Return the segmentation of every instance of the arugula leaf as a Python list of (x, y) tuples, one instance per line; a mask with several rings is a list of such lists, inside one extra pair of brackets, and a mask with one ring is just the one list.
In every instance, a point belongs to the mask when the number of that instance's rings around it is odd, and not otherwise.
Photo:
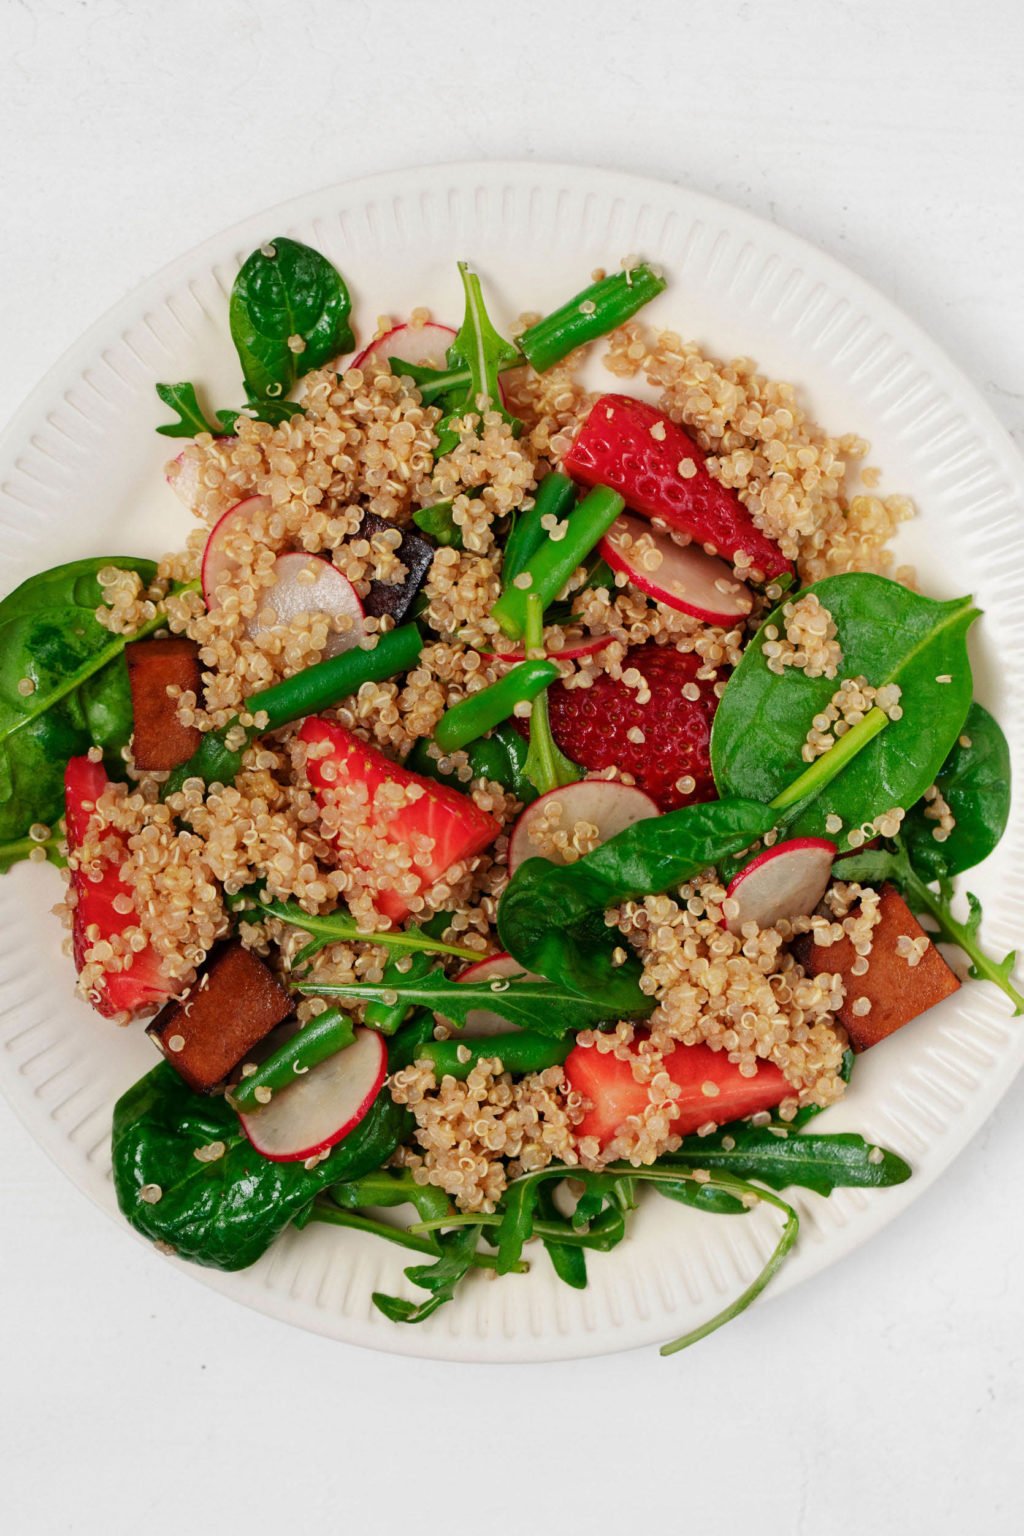
[[(454, 981), (438, 969), (421, 978), (406, 976), (389, 984), (301, 982), (298, 991), (315, 995), (404, 1004), (430, 1008), (454, 1023), (464, 1026), (470, 1013), (479, 1008), (498, 1013), (513, 1024), (549, 1037), (560, 1037), (570, 1031), (590, 1028), (618, 1016), (604, 998), (584, 996), (558, 983), (549, 981), (502, 980), (477, 982)], [(642, 1000), (647, 1010), (653, 1005), (646, 999)]]
[(941, 844), (932, 835), (938, 823), (924, 815), (925, 803), (920, 801), (909, 813), (900, 831), (915, 867), (933, 880), (949, 878), (980, 863), (994, 850), (1003, 835), (1010, 815), (1011, 773), (1009, 746), (999, 725), (981, 705), (973, 701), (959, 736), (935, 780), (957, 823), (949, 838)]
[[(131, 700), (123, 654), (126, 644), (160, 627), (166, 620), (160, 615), (133, 636), (114, 635), (94, 618), (104, 596), (96, 576), (106, 567), (135, 571), (147, 586), (156, 576), (156, 563), (131, 557), (100, 556), (56, 567), (28, 579), (0, 602), (0, 841), (21, 840), (34, 823), (54, 824), (63, 813), (63, 779), (67, 760), (96, 744), (113, 755), (128, 743), (133, 727)], [(18, 685), (27, 677), (34, 689), (25, 697)]]
[(156, 429), (159, 434), (174, 438), (193, 438), (202, 432), (216, 436), (222, 434), (226, 428), (221, 424), (214, 425), (206, 417), (198, 401), (195, 386), (188, 381), (175, 384), (155, 384), (157, 396), (179, 417), (177, 421), (160, 425)]
[[(329, 261), (311, 247), (280, 236), (252, 253), (243, 265), (233, 284), (229, 307), (230, 332), (240, 359), (247, 392), (254, 402), (281, 401), (301, 376), (330, 362), (336, 356), (351, 349), (355, 342), (349, 322), (350, 296), (344, 280)], [(295, 351), (296, 337), (302, 345)]]
[(973, 893), (966, 893), (969, 911), (967, 921), (961, 921), (954, 917), (951, 905), (952, 893), (947, 887), (935, 892), (927, 882), (930, 876), (921, 877), (913, 867), (910, 854), (901, 839), (895, 839), (886, 850), (873, 850), (844, 858), (833, 870), (838, 878), (878, 887), (889, 880), (900, 889), (914, 912), (932, 916), (941, 939), (960, 948), (970, 959), (969, 974), (974, 979), (991, 981), (1013, 1002), (1015, 1016), (1024, 1013), (1024, 998), (1012, 981), (1017, 951), (1011, 951), (1000, 960), (993, 959), (982, 948), (978, 937), (982, 914), (981, 902)]
[[(167, 1063), (162, 1062), (124, 1094), (114, 1109), (112, 1148), (114, 1186), (121, 1211), (135, 1229), (148, 1238), (170, 1245), (179, 1256), (205, 1266), (234, 1271), (254, 1263), (277, 1237), (328, 1186), (358, 1177), (381, 1165), (409, 1133), (412, 1119), (382, 1090), (364, 1120), (311, 1171), (301, 1162), (272, 1162), (257, 1153), (242, 1132), (238, 1118), (225, 1099), (194, 1094)], [(213, 1161), (198, 1161), (194, 1152), (215, 1142), (224, 1145), (223, 1155)], [(161, 1191), (153, 1204), (141, 1197), (142, 1189)]]
[(576, 992), (604, 999), (608, 1015), (621, 1018), (649, 1014), (654, 1002), (639, 988), (639, 966), (635, 959), (615, 967), (610, 956), (619, 938), (604, 925), (604, 911), (620, 902), (668, 890), (749, 845), (773, 826), (772, 809), (744, 799), (693, 805), (632, 825), (571, 865), (560, 868), (541, 858), (528, 859), (519, 866), (501, 898), (496, 921), (503, 946), (529, 971), (551, 978)]
[[(826, 815), (839, 814), (847, 833), (893, 806), (911, 807), (934, 780), (962, 728), (971, 700), (972, 678), (964, 637), (978, 613), (969, 597), (938, 603), (879, 576), (855, 573), (827, 578), (809, 588), (833, 616), (843, 652), (842, 677), (864, 676), (876, 687), (895, 682), (902, 688), (902, 718), (890, 724), (824, 792), (800, 810), (788, 828), (789, 836), (824, 835)], [(813, 678), (793, 667), (778, 675), (769, 670), (763, 654), (768, 624), (782, 630), (785, 622), (781, 606), (767, 619), (730, 678), (717, 711), (712, 732), (712, 764), (719, 792), (770, 801), (802, 771), (801, 751), (814, 715), (826, 708), (839, 679)]]
[(379, 1310), (392, 1321), (412, 1324), (423, 1321), (445, 1303), (453, 1299), (458, 1286), (472, 1267), (480, 1232), (479, 1226), (469, 1225), (440, 1235), (438, 1241), (442, 1254), (434, 1263), (423, 1266), (414, 1266), (405, 1270), (406, 1277), (414, 1284), (428, 1291), (429, 1298), (417, 1304), (405, 1299), (378, 1292), (372, 1293), (372, 1300)]

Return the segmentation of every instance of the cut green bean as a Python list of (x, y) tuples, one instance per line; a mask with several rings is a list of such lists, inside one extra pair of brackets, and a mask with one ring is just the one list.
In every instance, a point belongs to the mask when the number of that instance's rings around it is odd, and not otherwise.
[(599, 485), (594, 487), (570, 515), (563, 536), (557, 540), (550, 535), (531, 557), (513, 585), (506, 588), (492, 609), (492, 615), (509, 638), (519, 640), (525, 630), (527, 594), (537, 594), (544, 609), (554, 600), (573, 574), (623, 511), (624, 499), (610, 488)]
[(252, 1073), (242, 1078), (229, 1092), (230, 1102), (239, 1110), (258, 1110), (261, 1105), (256, 1090), (265, 1089), (275, 1092), (288, 1087), (307, 1071), (351, 1045), (355, 1038), (352, 1016), (333, 1006), (312, 1019), (281, 1045)]
[(429, 1060), (433, 1064), (438, 1080), (446, 1075), (463, 1081), (483, 1059), (499, 1058), (505, 1071), (515, 1076), (541, 1071), (564, 1062), (575, 1043), (574, 1038), (553, 1039), (527, 1031), (511, 1031), (506, 1034), (475, 1039), (430, 1040), (419, 1048), (417, 1059)]
[(545, 541), (546, 531), (542, 526), (542, 519), (551, 514), (561, 522), (569, 515), (575, 502), (576, 488), (568, 477), (557, 471), (548, 474), (541, 482), (536, 493), (534, 506), (519, 517), (505, 544), (502, 562), (502, 587), (509, 587)]
[(666, 287), (665, 279), (648, 264), (641, 264), (597, 281), (527, 330), (519, 338), (519, 346), (528, 361), (539, 374), (547, 371), (574, 350), (607, 334), (627, 321)]
[(462, 748), (512, 716), (518, 703), (532, 700), (559, 677), (559, 669), (553, 662), (542, 660), (527, 660), (516, 665), (501, 679), (462, 700), (447, 711), (438, 723), (433, 738), (444, 753), (448, 753)]
[[(252, 695), (246, 702), (246, 712), (266, 720), (259, 726), (241, 727), (237, 717), (220, 730), (207, 733), (191, 758), (171, 773), (163, 788), (163, 798), (180, 790), (189, 778), (200, 778), (206, 783), (231, 783), (240, 771), (244, 753), (257, 737), (326, 708), (355, 693), (364, 682), (380, 682), (413, 666), (422, 648), (422, 636), (416, 624), (409, 624), (380, 636), (372, 649), (357, 647), (310, 667), (272, 687)], [(242, 733), (237, 747), (227, 742)]]

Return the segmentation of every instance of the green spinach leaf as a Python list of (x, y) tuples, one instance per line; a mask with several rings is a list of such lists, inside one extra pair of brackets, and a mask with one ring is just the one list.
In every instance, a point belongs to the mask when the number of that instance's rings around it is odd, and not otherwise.
[[(292, 1221), (305, 1211), (319, 1192), (338, 1182), (354, 1179), (382, 1165), (411, 1129), (411, 1117), (383, 1090), (362, 1122), (311, 1171), (301, 1162), (273, 1163), (256, 1152), (241, 1131), (238, 1117), (223, 1098), (200, 1096), (189, 1089), (167, 1063), (161, 1063), (124, 1094), (114, 1109), (112, 1150), (114, 1183), (119, 1207), (134, 1228), (148, 1238), (168, 1245), (181, 1257), (209, 1267), (235, 1271), (253, 1264)], [(224, 1153), (213, 1161), (199, 1161), (196, 1150), (222, 1145)], [(142, 1191), (160, 1193), (155, 1200), (142, 1197)]]
[(620, 940), (604, 923), (605, 910), (621, 902), (668, 890), (749, 845), (772, 827), (775, 817), (770, 808), (744, 799), (694, 805), (634, 824), (569, 866), (560, 867), (538, 858), (526, 860), (517, 869), (500, 901), (497, 922), (503, 946), (528, 970), (560, 982), (573, 991), (603, 999), (608, 1015), (620, 1018), (649, 1014), (654, 1002), (639, 988), (639, 967), (634, 958), (619, 967), (612, 963), (612, 952)]
[(247, 392), (254, 402), (280, 401), (302, 375), (322, 366), (355, 344), (349, 321), (351, 302), (347, 286), (330, 261), (308, 246), (280, 236), (252, 253), (243, 265), (233, 285), (229, 308), (231, 333), (241, 364)]
[[(137, 572), (146, 585), (156, 577), (155, 563), (131, 557), (109, 556), (71, 562), (28, 579), (0, 603), (0, 842), (22, 839), (33, 823), (54, 824), (63, 812), (63, 778), (67, 760), (96, 744), (113, 755), (128, 743), (133, 727), (130, 693), (123, 653), (125, 644), (165, 622), (159, 617), (135, 636), (116, 636), (99, 624), (94, 615), (104, 598), (96, 574), (107, 566)], [(24, 678), (34, 685), (27, 697), (18, 688)]]
[(919, 802), (908, 814), (901, 832), (915, 867), (932, 879), (945, 879), (969, 869), (984, 860), (998, 844), (1008, 823), (1011, 794), (1011, 771), (1009, 746), (999, 725), (983, 707), (975, 702), (971, 706), (960, 735), (935, 780), (957, 823), (949, 838), (940, 844), (932, 835), (938, 823), (924, 815), (924, 802)]
[[(808, 589), (834, 617), (843, 654), (840, 677), (864, 676), (875, 688), (891, 682), (901, 686), (903, 717), (891, 723), (819, 797), (799, 811), (787, 829), (790, 836), (823, 834), (826, 815), (840, 815), (846, 833), (893, 807), (910, 808), (932, 783), (963, 726), (971, 700), (972, 682), (965, 637), (978, 612), (969, 598), (936, 603), (880, 576), (856, 573), (827, 578)], [(771, 801), (803, 768), (801, 751), (814, 716), (825, 708), (841, 679), (810, 678), (801, 670), (789, 667), (781, 676), (769, 671), (764, 655), (767, 624), (784, 629), (781, 606), (769, 617), (728, 682), (712, 729), (712, 763), (719, 793)]]

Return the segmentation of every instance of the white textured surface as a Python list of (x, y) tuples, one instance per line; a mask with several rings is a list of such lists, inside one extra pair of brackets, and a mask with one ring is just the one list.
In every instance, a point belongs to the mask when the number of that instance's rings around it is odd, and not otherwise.
[[(245, 1404), (264, 1371), (294, 1397), (295, 1430), (282, 1431), (284, 1452), (330, 1465), (323, 1487), (298, 1495), (310, 1515), (347, 1471), (346, 1514), (383, 1529), (373, 1457), (380, 1426), (437, 1388), (456, 1406), (459, 1386), (501, 1394), (548, 1490), (537, 1528), (552, 1527), (563, 1497), (565, 1456), (528, 1421), (535, 1401), (551, 1402), (558, 1443), (580, 1407), (618, 1421), (677, 1464), (679, 1415), (698, 1401), (723, 1408), (755, 1474), (735, 1486), (719, 1427), (693, 1430), (697, 1471), (654, 1467), (640, 1491), (588, 1481), (579, 1495), (592, 1529), (616, 1529), (638, 1498), (670, 1517), (682, 1488), (688, 1517), (730, 1514), (782, 1531), (823, 1528), (836, 1486), (855, 1468), (853, 1487), (839, 1494), (846, 1529), (887, 1529), (903, 1494), (902, 1523), (957, 1530), (969, 1517), (993, 1531), (1014, 1529), (1013, 1432), (1021, 1407), (1012, 1369), (1021, 1344), (1021, 1303), (1007, 1281), (1021, 1242), (1007, 1190), (1021, 1138), (1010, 1133), (1020, 1091), (936, 1189), (866, 1250), (672, 1366), (645, 1355), (526, 1373), (465, 1372), (362, 1355), (275, 1328), (164, 1272), (98, 1220), (12, 1129), (3, 1142), (10, 1245), (23, 1263), (4, 1266), (6, 1387), (15, 1517), (24, 1529), (108, 1530), (151, 1507), (150, 1525), (170, 1529), (190, 1501), (185, 1486), (151, 1490), (146, 1446), (166, 1437), (194, 1458), (209, 1511), (231, 1510), (232, 1448), (268, 1431)], [(564, 7), (566, 25), (546, 19), (543, 58), (525, 44), (529, 7), (517, 7), (515, 36), (497, 6), (476, 8), (493, 51), (462, 42), (445, 6), (430, 8), (437, 57), (450, 57), (459, 85), (481, 73), (454, 118), (432, 109), (429, 152), (444, 160), (481, 152), (559, 154), (670, 174), (771, 214), (850, 261), (917, 316), (982, 385), (1011, 428), (1019, 425), (1019, 297), (1011, 264), (1021, 222), (1006, 205), (1002, 179), (1006, 134), (1020, 125), (1005, 72), (1021, 33), (1008, 7), (987, 6), (994, 41), (965, 51), (950, 8), (903, 6), (880, 47), (877, 6), (818, 8), (825, 25), (803, 35), (804, 6), (780, 7), (775, 21), (746, 7), (722, 7), (698, 39), (680, 18), (659, 33), (654, 92), (628, 7)], [(396, 124), (372, 135), (341, 109), (317, 110), (349, 60), (363, 82), (375, 80), (388, 46), (387, 26), (362, 7), (293, 7), (294, 31), (269, 7), (222, 7), (204, 58), (193, 53), (177, 6), (173, 32), (152, 7), (98, 5), (2, 12), (12, 34), (0, 132), (23, 147), (24, 165), (5, 174), (4, 291), (33, 299), (5, 304), (7, 410), (55, 352), (131, 281), (210, 230), (302, 186), (280, 124), (282, 57), (306, 71), (304, 120), (335, 136), (301, 178), (307, 184), (424, 157), (423, 137)], [(615, 119), (594, 123), (581, 149), (577, 114), (605, 57), (624, 59)], [(784, 1378), (786, 1401), (815, 1404), (806, 1426), (774, 1409), (766, 1425), (749, 1402), (760, 1375)], [(58, 1489), (31, 1448), (46, 1441), (42, 1413), (54, 1393), (70, 1474)], [(804, 1325), (835, 1352), (827, 1379), (793, 1360)], [(408, 1458), (408, 1484), (426, 1486), (438, 1437), (428, 1422)], [(296, 1461), (286, 1479), (266, 1474), (257, 1502), (269, 1514), (303, 1478)], [(127, 1403), (124, 1464), (100, 1434)], [(380, 77), (389, 97), (414, 83), (413, 69), (393, 61)], [(140, 1413), (136, 1404), (153, 1360), (168, 1384)], [(218, 1384), (190, 1402), (189, 1387), (207, 1359)], [(926, 1472), (933, 1459), (955, 1469), (944, 1488)], [(482, 1450), (500, 1450), (497, 1420), (480, 1432)], [(937, 68), (919, 68), (924, 23)], [(680, 58), (689, 61), (686, 96), (675, 93)], [(234, 173), (223, 175), (224, 146), (237, 144)], [(433, 76), (442, 109), (457, 98)], [(150, 1327), (144, 1298), (155, 1297), (160, 1320)], [(486, 1498), (482, 1470), (464, 1481)]]

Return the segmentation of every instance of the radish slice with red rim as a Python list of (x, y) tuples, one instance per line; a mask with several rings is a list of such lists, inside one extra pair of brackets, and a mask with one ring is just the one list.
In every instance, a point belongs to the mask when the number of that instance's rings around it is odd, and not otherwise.
[[(321, 614), (348, 621), (347, 627), (329, 634), (323, 653), (326, 658), (338, 655), (358, 644), (365, 634), (363, 606), (351, 582), (329, 561), (321, 557), (298, 552), (280, 555), (275, 562), (273, 584), (259, 592), (259, 612), (247, 625), (249, 635), (254, 638), (272, 628), (289, 623), (300, 614)], [(274, 616), (272, 622), (264, 622), (271, 612)]]
[(600, 554), (614, 570), (624, 572), (635, 587), (668, 606), (714, 624), (729, 626), (751, 613), (754, 598), (746, 586), (736, 579), (728, 563), (705, 552), (699, 545), (682, 543), (671, 533), (630, 514), (620, 516), (599, 543)]
[[(502, 952), (472, 964), (455, 978), (458, 983), (480, 984), (495, 981), (500, 982), (514, 976), (527, 981), (543, 980), (539, 975), (526, 971), (508, 952)], [(503, 1017), (499, 1012), (481, 1008), (469, 1011), (464, 1027), (459, 1028), (441, 1014), (435, 1015), (439, 1023), (451, 1029), (456, 1038), (475, 1039), (517, 1032), (520, 1026)], [(500, 993), (495, 993), (495, 1002), (499, 1003)]]
[[(443, 324), (428, 322), (422, 325), (403, 323), (394, 327), (358, 353), (346, 367), (359, 369), (364, 372), (383, 369), (392, 357), (419, 366), (426, 366), (441, 369), (445, 368), (447, 351), (456, 336), (455, 330)], [(393, 370), (400, 376), (401, 370), (397, 367)]]
[(253, 1147), (267, 1159), (281, 1162), (305, 1160), (327, 1151), (355, 1129), (369, 1111), (383, 1085), (387, 1068), (387, 1050), (381, 1034), (367, 1028), (358, 1028), (352, 1045), (316, 1065), (283, 1089), (279, 1089), (264, 1107), (238, 1114), (242, 1129)]
[(731, 933), (740, 934), (744, 925), (753, 922), (759, 929), (770, 928), (780, 921), (813, 914), (829, 886), (832, 865), (838, 851), (836, 845), (827, 839), (797, 838), (777, 844), (758, 855), (735, 876), (727, 888), (726, 899), (738, 903), (739, 911), (725, 919), (725, 925)]
[(598, 842), (602, 843), (637, 822), (660, 814), (658, 806), (643, 790), (616, 781), (599, 778), (590, 778), (555, 789), (541, 796), (523, 810), (513, 827), (508, 848), (508, 867), (511, 874), (526, 858), (542, 856), (557, 864), (568, 863), (560, 851), (549, 846), (547, 837), (542, 843), (531, 837), (531, 829), (538, 830), (546, 821), (552, 830), (571, 832), (580, 821), (597, 828)]

